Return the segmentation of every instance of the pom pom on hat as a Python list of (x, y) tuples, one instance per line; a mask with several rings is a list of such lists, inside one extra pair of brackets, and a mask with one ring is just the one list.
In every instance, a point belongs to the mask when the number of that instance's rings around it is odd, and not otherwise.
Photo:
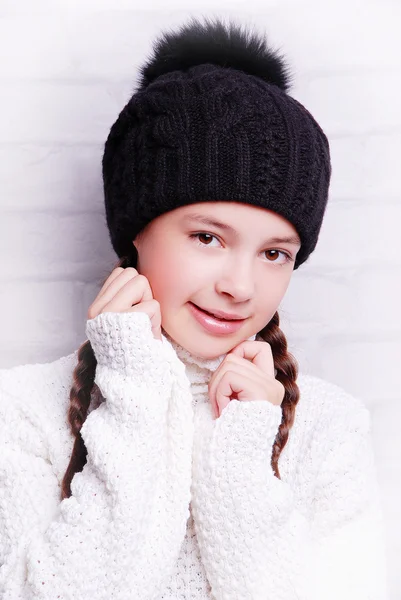
[(231, 67), (261, 78), (268, 83), (276, 85), (286, 92), (290, 89), (292, 76), (288, 66), (280, 54), (267, 46), (266, 39), (258, 34), (252, 33), (232, 23), (227, 27), (218, 19), (212, 20), (206, 19), (204, 24), (194, 18), (187, 24), (182, 26), (178, 31), (170, 32), (164, 32), (153, 42), (154, 54), (140, 69), (141, 78), (138, 91), (142, 91), (159, 76), (177, 70), (184, 71), (193, 66), (208, 63), (223, 67)]

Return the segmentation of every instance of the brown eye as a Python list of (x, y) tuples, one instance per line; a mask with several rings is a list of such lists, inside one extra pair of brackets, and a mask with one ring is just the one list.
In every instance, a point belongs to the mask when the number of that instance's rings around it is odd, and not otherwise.
[[(275, 250), (270, 250), (266, 251), (267, 256), (270, 253), (274, 253), (276, 255), (280, 254), (279, 253), (279, 251)], [(272, 257), (270, 254), (270, 258), (273, 258), (275, 257)]]
[[(283, 266), (290, 262), (294, 262), (290, 255), (285, 252), (277, 250), (278, 249), (273, 249), (265, 251), (265, 253), (268, 258), (268, 262), (271, 262), (278, 265)], [(281, 263), (277, 260), (271, 260), (269, 259), (273, 259), (278, 255), (282, 254), (284, 259)], [(269, 258), (269, 253), (273, 253), (275, 256), (270, 255), (270, 257)]]
[(199, 240), (207, 244), (212, 240), (214, 236), (210, 235), (212, 234), (203, 233), (199, 233), (198, 236)]
[(217, 237), (211, 234), (203, 232), (199, 232), (199, 233), (192, 234), (190, 237), (197, 240), (201, 242), (200, 245), (210, 245), (210, 243), (214, 238), (218, 241)]

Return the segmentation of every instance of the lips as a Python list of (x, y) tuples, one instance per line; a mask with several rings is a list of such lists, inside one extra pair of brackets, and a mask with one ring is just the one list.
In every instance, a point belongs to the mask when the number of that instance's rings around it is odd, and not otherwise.
[(246, 319), (223, 319), (213, 315), (189, 301), (188, 306), (190, 312), (194, 318), (202, 328), (210, 334), (215, 335), (230, 335), (238, 331), (241, 329)]
[(231, 320), (235, 320), (233, 319), (226, 319), (218, 316), (214, 313), (206, 310), (200, 307), (197, 307), (201, 310), (207, 314), (208, 314), (213, 317), (219, 320), (226, 321)]
[(225, 313), (222, 311), (210, 311), (192, 303), (193, 304), (199, 309), (213, 317), (222, 321), (234, 321), (245, 320), (245, 318), (235, 314)]

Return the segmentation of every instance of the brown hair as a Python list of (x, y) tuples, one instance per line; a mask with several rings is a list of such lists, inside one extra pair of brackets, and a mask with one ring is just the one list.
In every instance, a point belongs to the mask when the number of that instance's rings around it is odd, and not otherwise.
[[(75, 440), (69, 464), (63, 478), (61, 488), (61, 500), (71, 496), (71, 484), (74, 474), (81, 471), (86, 463), (87, 450), (80, 432), (82, 426), (86, 418), (92, 397), (98, 402), (102, 394), (94, 382), (97, 362), (90, 341), (86, 340), (80, 347), (78, 351), (78, 362), (73, 372), (73, 382), (70, 392), (70, 403), (68, 411), (68, 421)], [(258, 336), (271, 345), (275, 368), (277, 372), (276, 379), (282, 383), (285, 389), (285, 393), (282, 403), (282, 420), (272, 449), (271, 465), (275, 475), (280, 479), (278, 464), (279, 457), (288, 440), (289, 433), (295, 418), (295, 411), (300, 395), (296, 381), (298, 373), (298, 365), (296, 359), (287, 351), (287, 340), (279, 325), (279, 315), (277, 311), (266, 327), (259, 332)], [(125, 268), (131, 266), (136, 267), (136, 258), (123, 257), (113, 268), (121, 267)]]

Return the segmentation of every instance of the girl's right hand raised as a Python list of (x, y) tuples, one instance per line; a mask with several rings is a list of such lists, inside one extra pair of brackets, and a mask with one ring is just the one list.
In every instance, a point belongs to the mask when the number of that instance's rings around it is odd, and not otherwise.
[(143, 275), (139, 274), (135, 268), (129, 267), (125, 268), (117, 267), (112, 272), (105, 282), (98, 295), (88, 309), (88, 319), (93, 319), (101, 313), (110, 312), (145, 312), (150, 317), (153, 335), (157, 339), (162, 341), (161, 330), (161, 314), (159, 302), (153, 298), (152, 291), (148, 279)]

